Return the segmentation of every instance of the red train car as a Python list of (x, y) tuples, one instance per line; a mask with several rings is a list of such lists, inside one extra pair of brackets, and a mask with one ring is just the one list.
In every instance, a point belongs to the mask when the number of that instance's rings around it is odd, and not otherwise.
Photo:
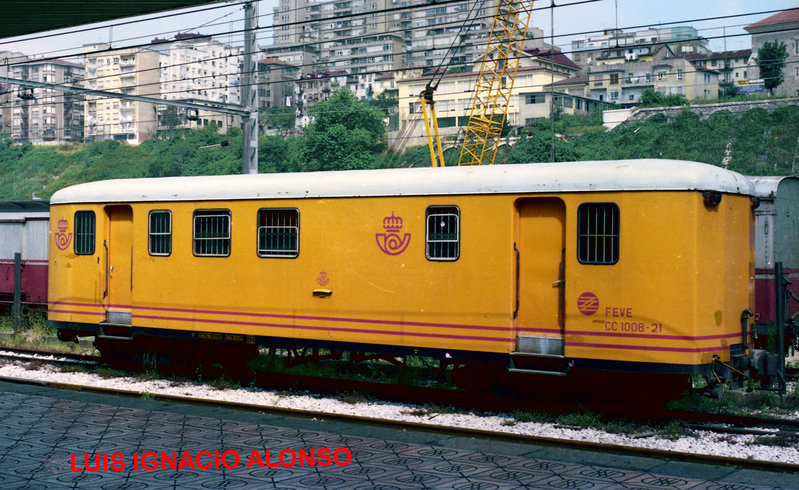
[(14, 302), (15, 253), (21, 253), (21, 294), (23, 303), (47, 305), (49, 210), (49, 201), (34, 200), (32, 201), (0, 201), (0, 304)]
[[(792, 283), (789, 288), (799, 297), (799, 177), (767, 177), (751, 177), (759, 203), (755, 213), (756, 282), (755, 319), (762, 333), (766, 326), (774, 324), (776, 320), (775, 273), (775, 263), (782, 262), (783, 272)], [(789, 316), (799, 314), (799, 302), (788, 301)]]

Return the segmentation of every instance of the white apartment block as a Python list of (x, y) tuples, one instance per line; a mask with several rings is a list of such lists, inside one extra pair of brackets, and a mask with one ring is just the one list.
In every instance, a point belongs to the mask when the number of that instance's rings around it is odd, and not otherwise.
[[(174, 40), (154, 39), (151, 44), (151, 49), (159, 52), (161, 98), (165, 100), (190, 102), (197, 104), (209, 103), (230, 108), (238, 108), (241, 102), (242, 47), (235, 47), (215, 41), (212, 37), (200, 34), (187, 33), (175, 35)], [(242, 122), (240, 118), (209, 110), (196, 111), (178, 108), (177, 113), (181, 127), (193, 128), (200, 127), (213, 123), (223, 131)], [(164, 118), (166, 106), (161, 105), (158, 113)]]
[[(16, 143), (28, 142), (36, 144), (60, 144), (83, 141), (83, 96), (75, 93), (40, 87), (32, 88), (9, 83), (1, 92), (2, 116), (0, 116), (0, 131), (10, 134)], [(82, 79), (84, 75), (83, 65), (61, 60), (31, 61), (22, 53), (0, 53), (0, 58), (9, 59), (9, 64), (3, 66), (0, 74), (12, 78), (47, 83), (73, 85)]]
[[(84, 45), (86, 76), (84, 87), (91, 89), (115, 92), (123, 94), (158, 98), (160, 94), (159, 81), (159, 52), (144, 48), (112, 49), (107, 43)], [(155, 104), (107, 97), (87, 96), (85, 104), (85, 139), (94, 141), (109, 140), (124, 141), (131, 144), (137, 144), (156, 136), (158, 116)]]
[[(346, 70), (349, 74), (391, 70), (407, 63), (406, 44), (401, 31), (397, 30), (394, 15), (381, 12), (395, 7), (396, 3), (391, 0), (281, 0), (274, 10), (275, 28), (273, 46), (264, 50), (268, 56), (277, 58), (300, 67), (303, 74), (320, 70), (319, 62), (324, 63), (324, 68), (332, 70)], [(308, 49), (316, 56), (308, 56)]]
[[(484, 53), (496, 6), (496, 0), (481, 3), (472, 11), (475, 0), (467, 0), (442, 6), (425, 0), (281, 0), (274, 10), (275, 33), (273, 46), (265, 49), (267, 55), (298, 65), (297, 51), (310, 47), (318, 56), (318, 60), (309, 60), (307, 55), (301, 62), (304, 74), (319, 70), (344, 70), (351, 74), (395, 70), (401, 67), (416, 66), (436, 67), (443, 63), (465, 66)], [(530, 27), (526, 47), (541, 46), (542, 31)], [(389, 8), (396, 11), (386, 13)], [(314, 68), (315, 63), (323, 64)]]
[(161, 91), (161, 98), (167, 100), (190, 100), (239, 105), (241, 101), (240, 89), (242, 65), (242, 48), (226, 45), (200, 34), (178, 34), (174, 41), (154, 40), (151, 48), (161, 54), (159, 58)]

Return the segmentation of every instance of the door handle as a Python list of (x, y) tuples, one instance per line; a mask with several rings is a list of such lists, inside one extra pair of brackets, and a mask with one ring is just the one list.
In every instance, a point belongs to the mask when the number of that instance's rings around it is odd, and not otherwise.
[(316, 297), (327, 297), (331, 295), (332, 295), (332, 289), (314, 289), (312, 294)]

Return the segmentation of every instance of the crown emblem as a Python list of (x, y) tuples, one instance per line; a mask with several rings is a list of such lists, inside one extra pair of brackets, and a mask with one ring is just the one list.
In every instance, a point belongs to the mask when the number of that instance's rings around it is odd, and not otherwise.
[(62, 233), (66, 232), (68, 228), (69, 224), (68, 220), (67, 220), (63, 218), (58, 221), (58, 230)]
[(395, 217), (393, 211), (390, 217), (385, 217), (383, 221), (383, 226), (386, 231), (390, 233), (397, 233), (402, 229), (403, 225), (403, 221), (401, 217)]

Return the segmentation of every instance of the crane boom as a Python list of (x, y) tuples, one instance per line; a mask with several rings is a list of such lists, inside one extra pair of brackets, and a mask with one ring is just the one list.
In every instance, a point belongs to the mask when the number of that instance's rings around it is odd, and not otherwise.
[[(421, 108), (426, 130), (432, 167), (445, 166), (443, 153), (433, 95), (437, 85), (433, 86), (429, 82), (425, 89), (420, 95)], [(427, 106), (430, 110), (430, 115), (428, 116)]]
[(504, 124), (529, 22), (532, 14), (533, 0), (498, 0), (486, 51), (475, 87), (475, 95), (459, 159), (458, 165), (493, 164), (500, 140), (502, 128)]

